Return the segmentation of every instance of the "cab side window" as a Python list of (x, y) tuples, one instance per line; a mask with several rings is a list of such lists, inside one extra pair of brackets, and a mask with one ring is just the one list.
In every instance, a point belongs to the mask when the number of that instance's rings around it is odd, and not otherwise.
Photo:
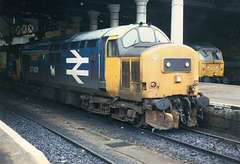
[(214, 52), (213, 50), (212, 54), (213, 60), (222, 60), (222, 56), (220, 52)]
[(118, 51), (117, 47), (116, 40), (109, 40), (108, 43), (108, 57), (118, 57), (119, 55), (118, 56)]
[(122, 39), (123, 43), (123, 45), (126, 49), (127, 48), (136, 44), (139, 43), (139, 39), (137, 30), (135, 29), (134, 29), (130, 31), (126, 34), (125, 35)]

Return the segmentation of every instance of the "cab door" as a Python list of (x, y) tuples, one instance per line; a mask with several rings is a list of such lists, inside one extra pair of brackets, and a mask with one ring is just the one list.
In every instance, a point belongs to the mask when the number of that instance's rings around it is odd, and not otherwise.
[(98, 88), (103, 89), (107, 88), (106, 87), (105, 78), (105, 46), (107, 39), (108, 38), (102, 38), (99, 42), (98, 58), (98, 63), (99, 77), (98, 75), (99, 81)]
[(114, 97), (118, 97), (119, 96), (120, 82), (121, 77), (120, 74), (120, 60), (118, 52), (116, 40), (116, 36), (110, 36), (105, 45), (105, 65), (106, 71), (105, 69), (106, 77), (106, 90), (110, 96)]

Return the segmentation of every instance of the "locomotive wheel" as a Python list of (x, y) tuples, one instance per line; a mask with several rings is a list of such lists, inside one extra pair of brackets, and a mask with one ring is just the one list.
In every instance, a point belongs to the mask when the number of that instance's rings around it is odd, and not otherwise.
[(223, 78), (223, 84), (228, 84), (228, 79), (224, 77)]
[(144, 115), (136, 114), (136, 118), (133, 123), (133, 126), (137, 128), (140, 128), (142, 126), (145, 121), (145, 115), (143, 114)]
[(206, 77), (202, 80), (206, 83), (211, 83), (211, 81), (209, 77)]

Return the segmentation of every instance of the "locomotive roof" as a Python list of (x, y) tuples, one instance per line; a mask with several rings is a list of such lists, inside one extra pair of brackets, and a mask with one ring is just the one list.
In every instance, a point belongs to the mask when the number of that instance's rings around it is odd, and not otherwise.
[(43, 49), (48, 49), (48, 47), (50, 44), (68, 42), (72, 42), (84, 40), (89, 40), (98, 39), (112, 35), (119, 35), (127, 29), (133, 27), (137, 26), (132, 24), (130, 25), (126, 25), (115, 27), (103, 29), (98, 30), (94, 31), (82, 32), (76, 34), (72, 34), (68, 35), (60, 36), (55, 37), (41, 40), (37, 41), (34, 41), (29, 43), (24, 46), (23, 50), (27, 50), (36, 48), (37, 47)]
[(103, 37), (106, 37), (112, 35), (120, 35), (123, 31), (132, 26), (132, 27), (135, 25), (125, 25), (123, 26), (114, 27), (112, 28), (102, 29), (94, 31), (80, 33), (75, 36), (71, 41), (75, 41), (88, 40), (99, 39)]
[(206, 50), (211, 50), (220, 51), (218, 48), (213, 45), (209, 43), (193, 43), (188, 45), (193, 48), (193, 49), (197, 51)]

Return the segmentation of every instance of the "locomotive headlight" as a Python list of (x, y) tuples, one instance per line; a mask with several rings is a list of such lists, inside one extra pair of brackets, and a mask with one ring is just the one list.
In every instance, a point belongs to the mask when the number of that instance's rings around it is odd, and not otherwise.
[(190, 66), (189, 62), (186, 62), (185, 65), (186, 69), (187, 68)]
[(152, 82), (151, 85), (151, 87), (156, 87), (156, 83), (154, 82)]
[(216, 66), (216, 69), (218, 69), (218, 66)]
[(179, 76), (181, 75), (177, 73), (174, 77), (175, 84), (176, 83), (180, 83), (182, 80), (181, 76)]
[(211, 66), (207, 66), (208, 70), (210, 67)]
[(167, 68), (171, 67), (171, 63), (169, 62), (167, 62), (166, 65)]

